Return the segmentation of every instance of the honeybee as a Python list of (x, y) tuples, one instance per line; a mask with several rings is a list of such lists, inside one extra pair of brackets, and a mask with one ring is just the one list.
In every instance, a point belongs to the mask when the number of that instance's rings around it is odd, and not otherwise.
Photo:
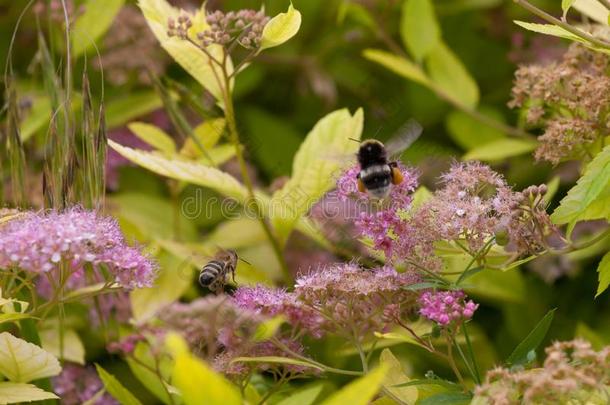
[(203, 267), (199, 275), (199, 284), (217, 294), (223, 291), (229, 274), (231, 274), (233, 280), (235, 283), (235, 272), (238, 260), (246, 261), (238, 257), (237, 253), (232, 250), (228, 250), (220, 249), (216, 256)]
[(411, 119), (399, 129), (397, 134), (385, 145), (381, 142), (375, 139), (369, 139), (362, 142), (357, 154), (357, 159), (361, 168), (357, 175), (358, 189), (362, 193), (366, 192), (372, 197), (376, 199), (384, 199), (389, 195), (392, 185), (397, 185), (403, 182), (403, 177), (398, 167), (398, 162), (393, 158), (399, 155), (418, 139), (423, 130), (420, 124)]

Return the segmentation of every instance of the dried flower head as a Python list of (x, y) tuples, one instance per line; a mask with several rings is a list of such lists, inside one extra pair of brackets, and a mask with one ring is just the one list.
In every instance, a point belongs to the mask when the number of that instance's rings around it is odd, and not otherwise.
[(442, 327), (450, 327), (458, 325), (471, 318), (478, 307), (472, 300), (466, 300), (466, 294), (462, 291), (424, 291), (418, 300), (421, 306), (419, 313), (426, 318), (436, 323)]
[(18, 268), (29, 272), (48, 273), (56, 270), (62, 265), (67, 266), (74, 272), (85, 266), (91, 266), (98, 275), (108, 271), (121, 286), (128, 288), (138, 288), (152, 285), (156, 272), (155, 264), (138, 249), (127, 245), (123, 235), (116, 221), (109, 217), (104, 217), (93, 211), (87, 211), (80, 208), (72, 208), (62, 212), (53, 211), (38, 213), (30, 213), (21, 219), (10, 222), (0, 229), (0, 268)]
[(605, 347), (600, 351), (596, 351), (592, 348), (590, 343), (580, 339), (564, 342), (557, 342), (546, 349), (547, 356), (542, 368), (530, 370), (513, 371), (503, 368), (497, 368), (487, 373), (484, 384), (476, 388), (476, 397), (481, 404), (517, 405), (522, 403), (535, 404), (550, 404), (583, 403), (598, 404), (607, 403), (607, 387), (610, 382), (610, 347)]
[[(61, 403), (67, 405), (80, 405), (92, 399), (96, 394), (105, 388), (95, 369), (91, 366), (83, 366), (72, 363), (67, 363), (63, 365), (61, 374), (53, 379), (53, 385), (55, 393), (61, 398)], [(97, 405), (118, 405), (117, 401), (106, 392), (98, 398), (93, 403)]]
[(269, 20), (269, 17), (265, 15), (264, 11), (258, 11), (246, 9), (235, 12), (229, 12), (215, 11), (207, 15), (206, 20), (209, 25), (208, 29), (202, 32), (198, 33), (198, 38), (204, 47), (213, 44), (218, 44), (223, 46), (227, 46), (234, 42), (247, 49), (256, 49), (260, 47), (263, 29)]
[(304, 304), (319, 313), (328, 321), (323, 324), (324, 329), (330, 333), (345, 337), (351, 340), (361, 341), (367, 338), (372, 332), (384, 330), (392, 322), (384, 314), (387, 308), (392, 307), (392, 313), (403, 315), (413, 312), (416, 304), (416, 297), (414, 293), (403, 288), (414, 283), (419, 279), (412, 274), (401, 274), (389, 267), (367, 270), (361, 268), (355, 264), (341, 264), (322, 268), (317, 271), (299, 277), (296, 282), (295, 295)]
[(521, 66), (517, 71), (513, 91), (513, 97), (509, 105), (513, 107), (521, 107), (526, 109), (528, 123), (534, 126), (542, 126), (546, 132), (539, 138), (540, 144), (535, 153), (536, 160), (545, 160), (555, 164), (566, 160), (586, 158), (591, 154), (590, 148), (601, 137), (605, 136), (608, 130), (607, 112), (610, 101), (610, 79), (607, 74), (609, 56), (588, 49), (582, 45), (574, 43), (569, 48), (560, 61), (546, 65)]
[(116, 17), (108, 32), (104, 37), (104, 48), (101, 55), (101, 62), (94, 58), (92, 62), (97, 69), (103, 69), (105, 78), (114, 85), (123, 85), (133, 79), (139, 83), (147, 85), (151, 84), (150, 72), (156, 76), (161, 76), (165, 70), (168, 60), (165, 53), (157, 46), (157, 41), (149, 28), (143, 15), (135, 6), (125, 5)]

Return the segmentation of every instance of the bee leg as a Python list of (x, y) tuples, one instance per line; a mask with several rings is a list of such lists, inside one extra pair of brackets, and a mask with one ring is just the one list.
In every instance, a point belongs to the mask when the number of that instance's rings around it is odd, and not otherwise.
[(235, 276), (236, 270), (236, 268), (234, 267), (231, 268), (232, 279), (235, 284), (236, 284)]
[(360, 178), (357, 179), (357, 184), (359, 192), (364, 193), (366, 192), (366, 189), (364, 184)]
[(397, 185), (401, 183), (404, 179), (404, 177), (401, 172), (396, 166), (392, 166), (392, 184)]

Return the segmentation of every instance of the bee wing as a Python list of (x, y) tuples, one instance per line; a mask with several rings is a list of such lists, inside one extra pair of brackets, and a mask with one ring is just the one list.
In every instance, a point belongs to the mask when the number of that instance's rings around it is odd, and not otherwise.
[(385, 145), (389, 156), (394, 158), (398, 157), (419, 138), (423, 131), (422, 127), (418, 122), (413, 119), (409, 119), (406, 123), (401, 126), (396, 133)]

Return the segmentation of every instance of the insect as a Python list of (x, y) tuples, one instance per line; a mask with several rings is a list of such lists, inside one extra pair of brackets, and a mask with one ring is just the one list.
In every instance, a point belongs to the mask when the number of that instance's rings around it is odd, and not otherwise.
[(230, 273), (234, 282), (235, 282), (235, 272), (238, 260), (246, 261), (238, 257), (237, 253), (232, 250), (228, 250), (220, 249), (216, 256), (203, 267), (199, 275), (199, 283), (204, 287), (217, 294), (223, 291), (227, 278)]
[(361, 169), (357, 175), (358, 189), (362, 193), (366, 192), (372, 197), (378, 199), (384, 199), (389, 195), (392, 185), (398, 185), (403, 181), (403, 177), (398, 167), (396, 157), (410, 146), (414, 141), (418, 139), (422, 132), (422, 128), (420, 124), (413, 120), (409, 120), (399, 129), (397, 134), (385, 145), (381, 142), (375, 139), (366, 140), (362, 142), (357, 154), (357, 158)]

